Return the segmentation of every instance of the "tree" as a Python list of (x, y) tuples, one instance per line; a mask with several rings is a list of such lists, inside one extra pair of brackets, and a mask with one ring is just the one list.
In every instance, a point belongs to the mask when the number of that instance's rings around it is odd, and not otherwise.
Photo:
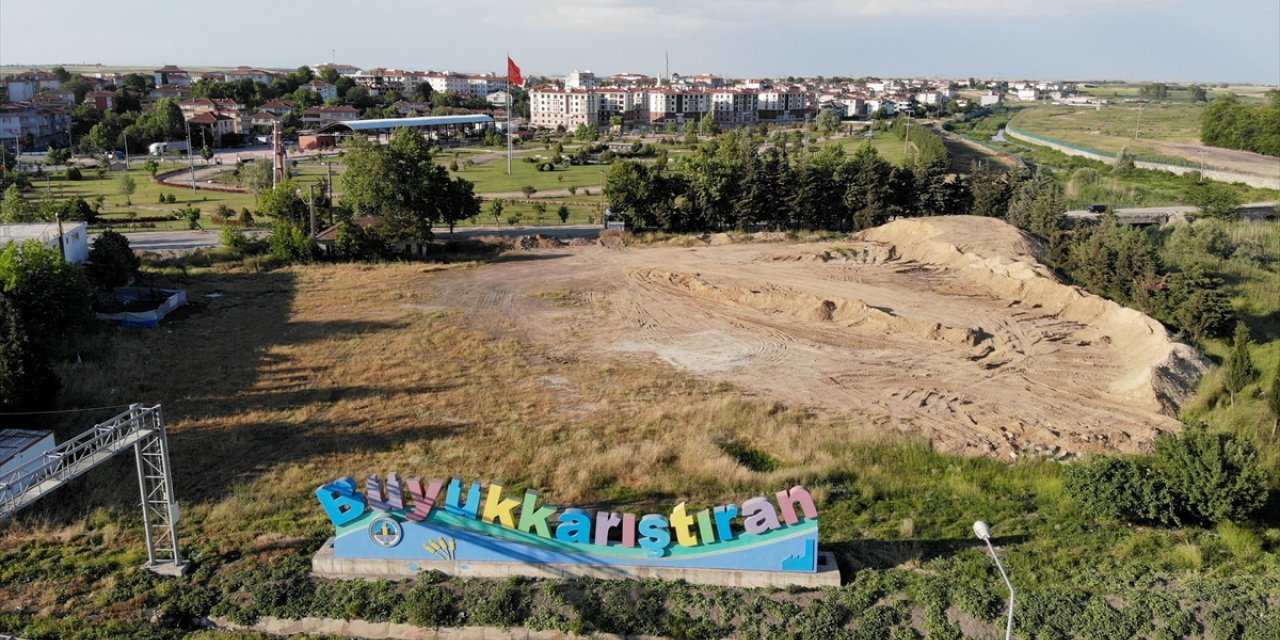
[(502, 200), (498, 199), (491, 202), (489, 208), (489, 213), (494, 219), (494, 224), (498, 225), (504, 209), (504, 204)]
[(122, 173), (116, 180), (117, 192), (121, 195), (125, 196), (127, 205), (131, 205), (131, 196), (136, 190), (136, 182), (132, 176), (127, 173)]
[(1234, 406), (1235, 396), (1256, 378), (1257, 373), (1254, 367), (1249, 349), (1251, 342), (1250, 334), (1247, 326), (1242, 322), (1237, 321), (1230, 348), (1224, 366), (1225, 379), (1224, 384), (1230, 395), (1232, 407)]
[(570, 215), (570, 211), (568, 205), (561, 204), (557, 210), (557, 215), (561, 222), (561, 224), (566, 224)]
[(3, 201), (0, 205), (0, 222), (13, 223), (33, 222), (39, 218), (36, 210), (23, 196), (17, 184), (10, 184), (4, 192)]
[(1200, 208), (1202, 215), (1222, 219), (1232, 219), (1238, 216), (1238, 208), (1242, 204), (1242, 200), (1235, 190), (1211, 181), (1198, 183), (1188, 190), (1188, 196), (1191, 203)]
[(720, 129), (719, 124), (715, 118), (714, 111), (708, 111), (701, 120), (699, 127), (701, 136), (714, 136), (720, 134)]
[(258, 159), (247, 163), (240, 169), (239, 181), (241, 186), (254, 195), (256, 201), (263, 193), (272, 188), (274, 180), (274, 170), (269, 160)]
[(315, 257), (315, 244), (309, 234), (297, 226), (283, 221), (277, 221), (267, 239), (273, 255), (282, 260), (293, 262), (308, 262)]
[(93, 241), (86, 270), (89, 281), (101, 290), (110, 291), (115, 287), (124, 286), (133, 278), (141, 264), (141, 260), (133, 251), (127, 238), (118, 232), (107, 230)]
[(264, 214), (274, 217), (279, 221), (287, 222), (301, 228), (308, 218), (309, 210), (306, 202), (298, 195), (296, 186), (290, 180), (285, 180), (275, 187), (265, 192), (261, 199), (259, 211)]
[(207, 144), (201, 148), (201, 156), (203, 160), (207, 163), (213, 158), (213, 151)]
[(543, 222), (547, 208), (545, 203), (541, 202), (538, 202), (533, 204), (533, 209), (537, 223), (540, 224)]
[(47, 358), (33, 345), (24, 326), (21, 315), (6, 295), (0, 293), (0, 411), (25, 411), (46, 409), (50, 406), (62, 384), (49, 365)]
[(825, 136), (830, 135), (836, 132), (840, 125), (840, 119), (833, 109), (823, 109), (815, 119), (814, 123), (819, 133)]
[(144, 162), (143, 167), (154, 180), (160, 165), (153, 159), (149, 159)]
[(458, 178), (448, 181), (447, 197), (442, 213), (442, 221), (448, 224), (450, 233), (453, 233), (456, 222), (478, 216), (481, 211), (481, 198), (474, 193), (474, 184), (469, 180)]
[(1191, 85), (1188, 87), (1189, 93), (1189, 100), (1193, 103), (1197, 103), (1208, 102), (1207, 92), (1203, 87), (1196, 85)]
[(62, 165), (69, 161), (71, 154), (70, 150), (66, 148), (59, 148), (50, 146), (46, 154), (46, 162), (52, 166)]
[(526, 198), (531, 198), (538, 190), (531, 185), (526, 185), (521, 187), (521, 191)]
[(40, 241), (31, 240), (21, 243), (11, 243), (0, 250), (0, 290), (16, 308), (24, 328), (31, 342), (45, 348), (71, 334), (76, 327), (87, 320), (91, 298), (89, 284), (80, 267), (66, 263), (58, 250), (46, 247)]
[(1256, 448), (1248, 441), (1227, 433), (1210, 433), (1201, 426), (1189, 426), (1181, 437), (1165, 434), (1156, 440), (1157, 467), (1170, 489), (1177, 497), (1180, 509), (1187, 519), (1215, 524), (1227, 520), (1237, 521), (1247, 518), (1265, 503), (1270, 485), (1268, 475), (1259, 460)]

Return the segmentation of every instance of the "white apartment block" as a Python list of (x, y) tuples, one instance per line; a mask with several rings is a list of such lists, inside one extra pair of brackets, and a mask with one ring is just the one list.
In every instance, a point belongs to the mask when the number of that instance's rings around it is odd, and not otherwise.
[(758, 95), (757, 91), (728, 89), (718, 89), (710, 91), (712, 109), (718, 122), (723, 123), (744, 124), (753, 123), (758, 120)]
[(664, 123), (668, 121), (673, 121), (680, 125), (686, 122), (700, 120), (711, 108), (710, 94), (702, 90), (694, 89), (669, 89), (656, 89), (648, 93), (649, 110), (649, 122), (654, 123)]
[(648, 93), (642, 89), (620, 88), (601, 88), (594, 92), (599, 96), (600, 122), (606, 122), (615, 116), (623, 116), (625, 126), (648, 121)]
[(571, 89), (596, 89), (599, 85), (597, 79), (594, 73), (589, 70), (581, 71), (575, 70), (567, 76), (565, 82), (565, 87)]
[(600, 96), (593, 91), (581, 89), (561, 89), (554, 87), (541, 87), (530, 91), (530, 126), (552, 129), (562, 125), (566, 130), (572, 131), (580, 125), (599, 125), (600, 105)]

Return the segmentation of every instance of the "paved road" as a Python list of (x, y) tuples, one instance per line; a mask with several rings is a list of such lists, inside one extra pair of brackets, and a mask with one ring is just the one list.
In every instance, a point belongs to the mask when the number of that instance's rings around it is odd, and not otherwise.
[(129, 241), (131, 247), (136, 251), (190, 250), (194, 249), (215, 247), (220, 245), (220, 232), (209, 230), (203, 231), (163, 231), (137, 232), (124, 234)]

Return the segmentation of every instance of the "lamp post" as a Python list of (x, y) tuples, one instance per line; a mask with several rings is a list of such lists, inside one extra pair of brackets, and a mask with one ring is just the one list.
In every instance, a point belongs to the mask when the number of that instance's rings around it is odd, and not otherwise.
[(1011, 640), (1015, 601), (1015, 590), (1005, 571), (999, 558), (991, 542), (990, 530), (988, 524), (982, 521), (976, 521), (973, 525), (973, 530), (977, 538), (985, 542), (996, 565), (1009, 590), (1009, 606), (1008, 617), (1005, 640)]

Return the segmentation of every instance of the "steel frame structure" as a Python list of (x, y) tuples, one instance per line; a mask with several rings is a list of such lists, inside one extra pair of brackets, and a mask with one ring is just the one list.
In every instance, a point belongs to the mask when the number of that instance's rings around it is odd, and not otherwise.
[(149, 408), (135, 403), (126, 411), (97, 425), (22, 466), (0, 477), (0, 521), (4, 519), (118, 454), (133, 449), (136, 461), (148, 557), (146, 568), (161, 574), (174, 575), (183, 573), (187, 566), (180, 553), (177, 528), (179, 516), (177, 503), (172, 490), (172, 476), (162, 411), (158, 404)]

